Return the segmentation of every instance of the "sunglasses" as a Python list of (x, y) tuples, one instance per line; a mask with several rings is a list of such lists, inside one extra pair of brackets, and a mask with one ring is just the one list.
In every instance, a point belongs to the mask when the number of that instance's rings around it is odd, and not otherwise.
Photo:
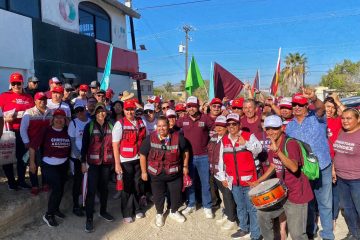
[(227, 123), (227, 126), (238, 126), (239, 124), (240, 123), (230, 122), (232, 123)]
[(265, 129), (266, 131), (271, 130), (275, 130), (276, 131), (281, 129), (281, 127), (266, 127)]
[(82, 112), (86, 109), (84, 107), (78, 107), (74, 110), (75, 112), (76, 113)]
[(101, 94), (97, 94), (96, 96), (98, 97), (105, 98), (105, 95)]
[(264, 122), (264, 119), (261, 119), (261, 122)]
[(144, 112), (145, 114), (149, 114), (150, 113), (151, 114), (155, 112), (152, 110), (145, 110)]
[(163, 110), (171, 108), (168, 106), (164, 107), (162, 107)]
[(216, 104), (212, 104), (214, 105), (210, 105), (214, 108), (216, 108), (220, 109), (221, 107), (221, 105)]
[(31, 82), (34, 84), (39, 84), (39, 82), (35, 81), (37, 82)]
[(23, 84), (20, 82), (13, 82), (12, 81), (11, 86), (20, 86)]
[(292, 103), (292, 107), (296, 107), (296, 106), (300, 107), (304, 107), (306, 104)]
[(65, 89), (66, 92), (72, 92), (72, 90), (70, 89)]
[(61, 82), (55, 83), (55, 84), (59, 86), (60, 85), (61, 87), (62, 83)]
[(236, 107), (232, 107), (233, 110), (242, 110), (244, 108)]

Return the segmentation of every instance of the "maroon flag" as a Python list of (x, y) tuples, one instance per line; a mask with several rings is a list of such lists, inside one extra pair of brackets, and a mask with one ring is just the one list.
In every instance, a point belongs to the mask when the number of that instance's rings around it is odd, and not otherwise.
[(270, 88), (270, 91), (271, 95), (276, 96), (277, 94), (278, 86), (280, 75), (280, 62), (281, 48), (279, 48), (279, 53), (277, 63), (275, 74), (274, 74)]
[(220, 65), (216, 63), (214, 63), (214, 83), (215, 97), (222, 99), (226, 97), (230, 99), (234, 99), (238, 96), (242, 89), (244, 85), (244, 83)]
[(254, 79), (254, 80), (251, 91), (253, 96), (254, 96), (255, 91), (258, 91), (260, 89), (259, 84), (259, 72), (257, 69), (256, 75)]

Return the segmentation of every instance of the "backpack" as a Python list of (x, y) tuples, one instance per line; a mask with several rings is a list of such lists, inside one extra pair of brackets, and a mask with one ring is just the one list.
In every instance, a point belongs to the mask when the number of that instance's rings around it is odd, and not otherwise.
[(288, 153), (286, 147), (287, 142), (292, 139), (296, 141), (299, 144), (303, 161), (303, 165), (301, 169), (305, 176), (307, 176), (309, 180), (314, 180), (319, 178), (319, 173), (320, 169), (318, 160), (314, 153), (313, 152), (310, 146), (306, 143), (294, 138), (287, 137), (285, 144), (284, 150), (284, 154), (288, 157)]

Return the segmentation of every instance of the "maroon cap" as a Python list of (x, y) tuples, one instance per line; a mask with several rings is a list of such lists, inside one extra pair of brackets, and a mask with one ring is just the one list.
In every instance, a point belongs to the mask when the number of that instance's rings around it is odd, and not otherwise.
[(186, 111), (186, 105), (184, 103), (180, 103), (175, 106), (175, 110), (176, 112), (179, 111)]
[(66, 114), (64, 110), (62, 109), (57, 109), (53, 112), (53, 116), (62, 116), (66, 117)]
[(17, 72), (13, 73), (12, 73), (9, 78), (9, 81), (10, 83), (15, 82), (23, 82), (23, 78), (22, 74), (21, 74)]
[(243, 107), (244, 99), (245, 98), (240, 98), (236, 99), (232, 101), (232, 105), (230, 106), (235, 107), (241, 108)]
[(54, 92), (63, 94), (64, 92), (64, 88), (61, 86), (56, 86), (56, 88), (55, 86), (51, 92)]
[(131, 108), (135, 109), (136, 107), (135, 102), (131, 100), (126, 100), (124, 103), (124, 108), (125, 110)]
[(82, 84), (79, 86), (79, 90), (82, 91), (86, 91), (87, 92), (89, 88), (88, 85), (84, 84)]
[(47, 98), (44, 92), (37, 92), (34, 97), (34, 100), (40, 100), (47, 99)]
[(213, 98), (210, 103), (210, 105), (214, 104), (218, 104), (222, 105), (222, 101), (218, 98)]
[(302, 93), (297, 93), (293, 95), (292, 99), (292, 103), (296, 103), (299, 104), (304, 105), (308, 103), (308, 99), (304, 97)]

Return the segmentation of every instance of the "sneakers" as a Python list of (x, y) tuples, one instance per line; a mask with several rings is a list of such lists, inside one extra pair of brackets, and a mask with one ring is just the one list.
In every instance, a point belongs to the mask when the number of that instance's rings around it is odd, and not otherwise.
[(121, 196), (121, 191), (117, 191), (113, 196), (113, 199), (119, 199)]
[(94, 231), (93, 219), (89, 219), (89, 217), (86, 221), (85, 230), (85, 232), (90, 233)]
[(125, 217), (127, 218), (123, 218), (123, 222), (126, 223), (130, 223), (134, 222), (134, 221), (132, 217)]
[(19, 184), (18, 182), (18, 187), (21, 189), (29, 189), (30, 191), (31, 187), (31, 186), (25, 182), (20, 182)]
[(264, 238), (261, 236), (257, 238), (251, 238), (251, 240), (262, 240)]
[(32, 187), (30, 192), (33, 196), (37, 196), (40, 192), (40, 189), (37, 187)]
[(235, 221), (233, 222), (230, 221), (226, 219), (226, 220), (222, 226), (221, 227), (222, 230), (229, 230), (236, 229), (237, 225), (237, 223)]
[(45, 184), (46, 185), (43, 185), (41, 190), (44, 192), (49, 192), (50, 190), (50, 189), (49, 185)]
[(180, 212), (176, 211), (175, 213), (170, 213), (169, 216), (170, 218), (180, 223), (186, 222), (185, 221), (186, 219), (185, 218)]
[(57, 210), (54, 214), (55, 216), (61, 219), (64, 219), (66, 216), (61, 212), (59, 211), (61, 210)]
[(232, 234), (231, 237), (233, 239), (240, 239), (250, 234), (249, 233), (248, 231), (245, 231), (241, 229), (239, 229), (236, 233)]
[(43, 214), (43, 219), (46, 224), (50, 227), (57, 227), (58, 225), (57, 221), (56, 221), (54, 216), (53, 215), (45, 214), (44, 216)]
[(8, 182), (8, 190), (11, 191), (15, 191), (19, 190), (18, 186), (15, 184), (9, 184)]
[(182, 212), (183, 213), (181, 214), (188, 215), (195, 211), (196, 210), (195, 207), (189, 207), (189, 206), (185, 208)]
[(214, 215), (211, 208), (204, 208), (205, 217), (208, 219), (210, 219), (214, 218)]
[(145, 215), (141, 212), (140, 212), (136, 214), (136, 219), (140, 219), (145, 217)]
[(73, 210), (73, 214), (79, 217), (83, 217), (84, 215), (84, 213), (80, 207), (74, 207)]
[(107, 221), (110, 222), (114, 221), (114, 217), (108, 213), (106, 212), (102, 212), (104, 213), (101, 213), (98, 215)]
[(156, 214), (155, 221), (156, 226), (158, 227), (162, 227), (164, 224), (164, 218), (162, 214)]
[(224, 213), (221, 218), (216, 220), (216, 223), (220, 225), (224, 224), (227, 220), (227, 217)]

